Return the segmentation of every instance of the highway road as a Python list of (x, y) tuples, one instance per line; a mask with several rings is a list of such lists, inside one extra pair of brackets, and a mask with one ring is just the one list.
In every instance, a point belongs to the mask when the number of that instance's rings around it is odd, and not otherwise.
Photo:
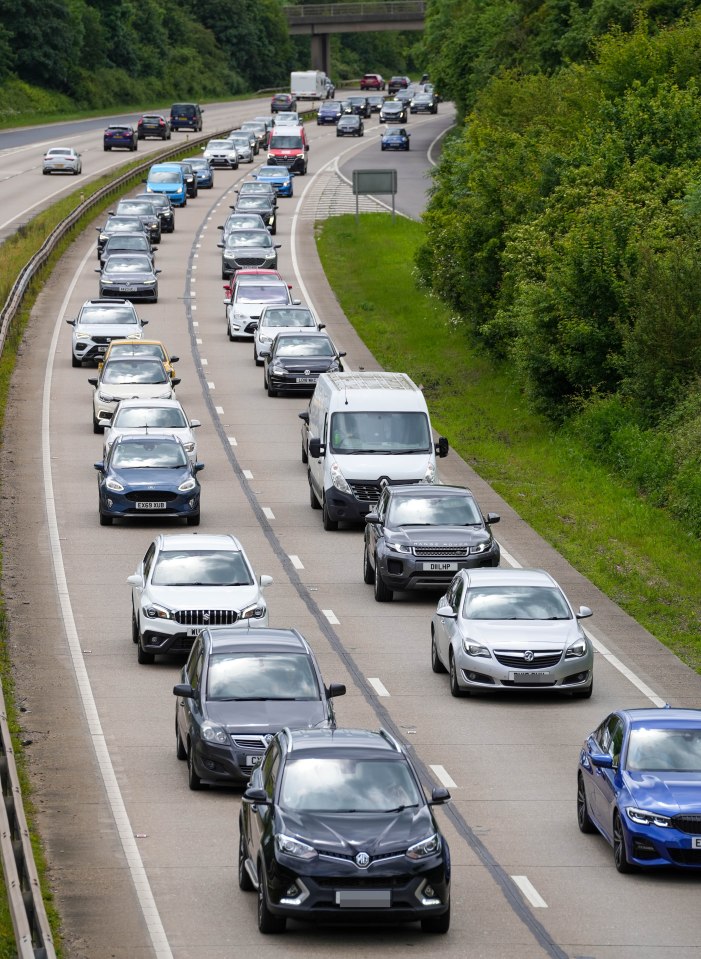
[[(184, 765), (176, 760), (173, 730), (177, 662), (138, 667), (130, 633), (130, 590), (125, 581), (163, 525), (149, 520), (100, 528), (93, 463), (101, 458), (101, 439), (92, 433), (89, 370), (70, 368), (70, 329), (64, 321), (96, 293), (94, 229), (77, 239), (38, 299), (20, 353), (5, 424), (1, 474), (3, 560), (2, 585), (10, 618), (12, 660), (40, 826), (70, 959), (221, 959), (246, 950), (262, 956), (405, 956), (411, 949), (443, 959), (698, 959), (701, 934), (697, 878), (684, 874), (619, 876), (603, 839), (578, 833), (575, 812), (575, 778), (579, 744), (613, 707), (699, 703), (701, 680), (590, 584), (522, 521), (453, 451), (440, 465), (442, 480), (471, 485), (484, 511), (499, 511), (504, 563), (547, 568), (564, 586), (574, 606), (590, 605), (596, 653), (594, 697), (585, 703), (540, 694), (452, 699), (446, 677), (431, 672), (429, 628), (436, 596), (404, 593), (389, 604), (377, 604), (362, 578), (362, 530), (322, 531), (319, 512), (311, 510), (300, 450), (299, 399), (268, 398), (249, 343), (229, 343), (225, 330), (217, 225), (223, 222), (236, 184), (250, 172), (244, 164), (237, 172), (217, 172), (215, 185), (176, 214), (177, 228), (160, 245), (161, 300), (141, 307), (150, 335), (161, 337), (180, 358), (178, 395), (190, 415), (203, 421), (197, 437), (203, 462), (202, 531), (233, 531), (241, 538), (257, 572), (275, 577), (267, 593), (271, 625), (298, 627), (315, 647), (326, 681), (346, 682), (349, 694), (336, 702), (342, 726), (387, 727), (409, 744), (428, 784), (448, 784), (453, 800), (437, 813), (450, 843), (453, 866), (453, 923), (448, 937), (426, 937), (415, 927), (335, 930), (291, 924), (285, 937), (262, 939), (256, 928), (255, 897), (239, 892), (236, 877), (237, 820), (241, 790), (188, 791)], [(303, 300), (313, 305), (354, 369), (378, 366), (346, 321), (319, 267), (313, 226), (341, 172), (388, 162), (400, 169), (401, 208), (412, 214), (413, 195), (426, 190), (427, 152), (452, 119), (445, 110), (435, 118), (411, 118), (412, 152), (380, 155), (376, 119), (368, 122), (364, 140), (337, 139), (333, 128), (310, 126), (309, 176), (295, 180), (295, 198), (280, 201), (280, 267)], [(15, 177), (18, 210), (29, 206), (49, 179), (31, 171), (27, 144), (0, 156), (0, 169), (27, 164)], [(227, 107), (231, 120), (263, 112), (260, 102)]]

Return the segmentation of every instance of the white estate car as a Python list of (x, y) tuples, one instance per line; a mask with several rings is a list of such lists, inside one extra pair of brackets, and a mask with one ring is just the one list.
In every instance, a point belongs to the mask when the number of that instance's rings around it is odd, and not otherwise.
[(117, 405), (121, 400), (129, 398), (150, 399), (171, 399), (175, 396), (174, 387), (180, 383), (180, 378), (171, 378), (161, 359), (150, 357), (117, 357), (106, 361), (97, 378), (89, 378), (88, 382), (94, 387), (93, 396), (93, 432), (98, 433), (104, 432), (105, 426), (109, 426)]
[(231, 534), (200, 534), (160, 534), (152, 543), (137, 569), (127, 580), (132, 589), (132, 638), (137, 647), (138, 663), (151, 664), (156, 654), (188, 653), (197, 634), (206, 627), (241, 624), (268, 626), (268, 610), (261, 590), (274, 582), (269, 575), (256, 576), (240, 542)]
[(79, 175), (82, 171), (82, 167), (81, 154), (74, 149), (69, 147), (54, 147), (48, 149), (43, 157), (42, 174), (47, 175), (56, 172), (68, 172), (74, 175)]
[(288, 284), (271, 276), (259, 278), (256, 282), (236, 283), (231, 300), (227, 302), (227, 323), (229, 339), (253, 339), (260, 316), (265, 307), (271, 305), (299, 305), (300, 301), (292, 298)]
[(198, 419), (189, 420), (179, 401), (175, 399), (123, 399), (119, 403), (104, 436), (103, 459), (107, 459), (107, 454), (113, 442), (121, 435), (172, 435), (181, 440), (191, 462), (197, 462), (197, 449), (193, 429), (201, 425)]
[(320, 323), (310, 309), (305, 306), (292, 304), (288, 306), (268, 306), (262, 312), (254, 336), (253, 354), (256, 365), (263, 365), (263, 360), (260, 356), (260, 350), (269, 350), (273, 340), (279, 333), (324, 329), (325, 325)]

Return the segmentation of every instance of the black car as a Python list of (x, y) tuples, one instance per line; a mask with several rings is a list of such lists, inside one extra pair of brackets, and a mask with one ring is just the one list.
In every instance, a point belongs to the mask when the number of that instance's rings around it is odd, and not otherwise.
[(372, 113), (379, 113), (380, 110), (386, 98), (384, 94), (370, 94), (366, 97)]
[(287, 725), (301, 728), (336, 727), (332, 698), (345, 694), (345, 686), (338, 684), (324, 685), (319, 667), (311, 647), (296, 629), (275, 629), (257, 626), (252, 628), (230, 628), (204, 629), (196, 638), (179, 683), (172, 689), (177, 699), (175, 714), (176, 756), (188, 762), (188, 783), (192, 790), (201, 788), (202, 780), (218, 783), (245, 784), (262, 758), (267, 745), (275, 734)]
[(347, 354), (338, 351), (328, 335), (322, 331), (307, 332), (306, 331), (279, 333), (268, 350), (261, 349), (258, 354), (264, 361), (264, 387), (271, 398), (281, 393), (308, 394), (314, 392), (319, 375), (323, 372), (343, 372), (342, 357)]
[(344, 113), (352, 113), (365, 118), (371, 117), (371, 108), (366, 96), (351, 96), (344, 100), (342, 104)]
[(116, 233), (130, 233), (143, 232), (145, 236), (149, 236), (140, 217), (136, 215), (120, 216), (110, 214), (104, 226), (96, 228), (98, 232), (97, 253), (99, 259), (103, 248), (109, 237)]
[(228, 279), (236, 270), (244, 268), (254, 268), (277, 269), (277, 251), (281, 245), (273, 243), (271, 232), (266, 229), (241, 229), (230, 232), (226, 237), (225, 242), (216, 245), (222, 249), (222, 258), (221, 273), (222, 279)]
[(342, 104), (335, 101), (329, 100), (321, 103), (318, 110), (316, 123), (319, 125), (337, 124), (336, 123), (343, 112)]
[(445, 589), (459, 569), (499, 566), (500, 549), (491, 532), (491, 526), (501, 519), (497, 513), (489, 513), (484, 517), (471, 491), (465, 487), (421, 484), (386, 486), (380, 496), (376, 509), (366, 516), (363, 568), (364, 581), (375, 586), (375, 598), (380, 602), (392, 599), (394, 591), (417, 589)]
[(291, 94), (285, 93), (280, 93), (272, 95), (270, 108), (272, 113), (296, 111), (297, 109), (297, 101)]
[(154, 302), (158, 302), (158, 284), (157, 275), (161, 273), (161, 269), (155, 269), (151, 255), (135, 253), (115, 253), (106, 260), (102, 269), (95, 271), (100, 274), (99, 285), (99, 294), (101, 298), (115, 296), (120, 298), (148, 300)]
[(352, 923), (420, 921), (425, 932), (446, 933), (450, 924), (450, 853), (430, 807), (449, 801), (448, 789), (435, 787), (428, 802), (406, 749), (385, 731), (375, 732), (353, 729), (284, 729), (273, 738), (243, 797), (239, 821), (238, 879), (241, 890), (258, 892), (258, 928), (262, 934), (283, 933), (288, 918), (305, 921)]
[(336, 125), (336, 137), (347, 136), (364, 136), (364, 125), (360, 116), (355, 114), (350, 114), (344, 113), (339, 119)]
[(408, 104), (398, 100), (387, 100), (382, 106), (379, 113), (379, 122), (382, 123), (386, 122), (405, 123), (408, 121)]
[(99, 259), (102, 267), (107, 257), (115, 253), (145, 253), (149, 255), (152, 262), (155, 262), (154, 252), (158, 248), (152, 245), (149, 238), (143, 233), (118, 233), (110, 236), (103, 247)]
[(161, 222), (157, 209), (150, 200), (129, 198), (123, 198), (118, 202), (116, 210), (109, 215), (122, 216), (138, 216), (142, 223), (147, 234), (154, 243), (158, 243), (161, 238)]
[(171, 139), (171, 129), (170, 120), (158, 114), (144, 114), (139, 119), (137, 123), (137, 132), (139, 140), (145, 139), (149, 137), (159, 138), (163, 140), (167, 140)]
[(408, 88), (411, 82), (407, 76), (393, 76), (388, 83), (387, 90), (390, 95), (396, 94), (399, 90)]
[(198, 179), (197, 174), (193, 166), (187, 161), (172, 161), (174, 165), (179, 166), (182, 170), (186, 185), (187, 196), (191, 198), (197, 197), (198, 191)]
[(138, 195), (133, 199), (146, 199), (151, 202), (156, 210), (161, 221), (161, 229), (162, 233), (170, 233), (174, 232), (175, 226), (175, 216), (173, 207), (169, 198), (167, 195), (158, 193), (143, 193)]
[(432, 93), (418, 92), (413, 97), (410, 102), (410, 113), (426, 112), (427, 113), (436, 114), (438, 110), (438, 106), (436, 98)]
[(277, 202), (275, 196), (269, 193), (263, 194), (258, 194), (248, 193), (239, 196), (236, 203), (232, 208), (235, 213), (258, 213), (262, 218), (266, 227), (272, 235), (275, 235), (277, 226), (276, 220)]

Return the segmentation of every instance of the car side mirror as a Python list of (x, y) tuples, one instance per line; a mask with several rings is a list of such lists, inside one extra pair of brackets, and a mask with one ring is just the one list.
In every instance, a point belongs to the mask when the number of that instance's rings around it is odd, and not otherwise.
[(75, 326), (76, 322), (77, 322), (76, 318), (71, 319), (66, 320), (67, 325)]
[(592, 765), (598, 768), (606, 768), (611, 769), (614, 765), (612, 755), (601, 753), (590, 753), (588, 757)]
[(301, 300), (299, 299), (293, 299), (292, 302), (293, 305), (301, 305)]
[(321, 443), (320, 437), (310, 438), (309, 445), (309, 455), (317, 459), (325, 454), (325, 445)]
[(175, 377), (177, 378), (172, 378), (171, 383), (172, 386), (176, 386), (180, 384), (181, 382), (181, 378)]
[(450, 794), (447, 788), (443, 787), (437, 787), (432, 790), (431, 800), (429, 805), (439, 805), (444, 804), (450, 800)]
[(162, 269), (157, 269), (153, 271), (156, 275), (160, 274), (162, 271)]
[(310, 148), (309, 144), (306, 144), (305, 147), (305, 152), (308, 152)]
[(457, 613), (451, 606), (447, 605), (437, 607), (436, 615), (446, 618), (450, 618), (454, 619), (457, 618)]
[(189, 424), (190, 428), (196, 428), (201, 426), (201, 422), (197, 419), (193, 419), (189, 421)]
[(182, 683), (180, 684), (176, 684), (173, 688), (173, 694), (180, 697), (185, 698), (194, 698), (194, 691), (193, 687), (189, 684)]
[(337, 353), (337, 355), (340, 359), (341, 358), (347, 355), (347, 351), (341, 351)]
[(140, 321), (142, 326), (148, 325), (149, 321), (150, 320), (145, 319), (141, 319)]
[(298, 414), (298, 417), (304, 422), (308, 425), (309, 423), (309, 415), (308, 411), (303, 411)]
[(224, 230), (224, 225), (221, 225), (217, 226), (218, 231), (219, 230)]
[(263, 574), (259, 577), (260, 587), (265, 588), (273, 584), (273, 577), (269, 575)]
[(438, 443), (436, 445), (435, 450), (437, 455), (441, 458), (447, 457), (449, 450), (449, 443), (446, 437), (439, 437)]
[(317, 329), (320, 331), (326, 328), (326, 324), (324, 323), (320, 323), (317, 325)]
[(225, 248), (225, 244), (223, 243), (217, 243), (217, 248), (223, 249)]
[(271, 351), (266, 349), (264, 350), (260, 350), (258, 354), (259, 356), (260, 357), (265, 358), (270, 357), (271, 353)]
[(98, 381), (97, 377), (90, 377), (92, 378), (88, 378), (88, 380), (89, 384), (95, 387), (97, 386)]
[(100, 273), (103, 271), (100, 269), (95, 268), (93, 272)]
[(135, 573), (128, 576), (126, 581), (129, 585), (137, 587), (143, 587), (144, 583), (143, 576), (139, 573)]
[(176, 355), (171, 355), (170, 358), (170, 362), (173, 363), (178, 362), (180, 358)]
[(327, 698), (332, 698), (342, 696), (346, 694), (346, 688), (345, 684), (336, 683), (332, 683), (327, 687), (326, 692)]
[(271, 805), (268, 795), (264, 789), (258, 788), (248, 788), (243, 794), (243, 801), (253, 804), (260, 805)]
[(205, 468), (205, 464), (202, 462), (196, 462), (193, 468), (195, 473), (201, 472)]
[(276, 250), (281, 248), (282, 244), (274, 244), (274, 249), (276, 249)]
[(94, 469), (99, 472), (102, 473), (104, 472), (104, 462), (97, 462), (95, 463), (94, 464)]
[(376, 524), (380, 523), (380, 519), (378, 514), (374, 512), (371, 512), (365, 515), (365, 524)]
[(104, 427), (110, 427), (113, 416), (111, 412), (104, 411), (98, 419), (98, 425)]
[(579, 619), (587, 618), (593, 615), (592, 611), (589, 607), (585, 606), (580, 606), (579, 611), (576, 615), (576, 618)]
[(487, 524), (492, 525), (500, 521), (500, 514), (490, 512), (487, 515)]

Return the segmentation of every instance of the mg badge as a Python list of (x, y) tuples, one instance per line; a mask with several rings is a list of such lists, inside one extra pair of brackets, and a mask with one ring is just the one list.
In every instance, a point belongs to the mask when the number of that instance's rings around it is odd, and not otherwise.
[(355, 861), (356, 865), (360, 868), (367, 868), (370, 863), (370, 856), (365, 852), (360, 852), (355, 856)]
[(534, 657), (534, 653), (530, 650), (526, 650), (524, 653), (524, 660), (529, 663), (533, 661)]

